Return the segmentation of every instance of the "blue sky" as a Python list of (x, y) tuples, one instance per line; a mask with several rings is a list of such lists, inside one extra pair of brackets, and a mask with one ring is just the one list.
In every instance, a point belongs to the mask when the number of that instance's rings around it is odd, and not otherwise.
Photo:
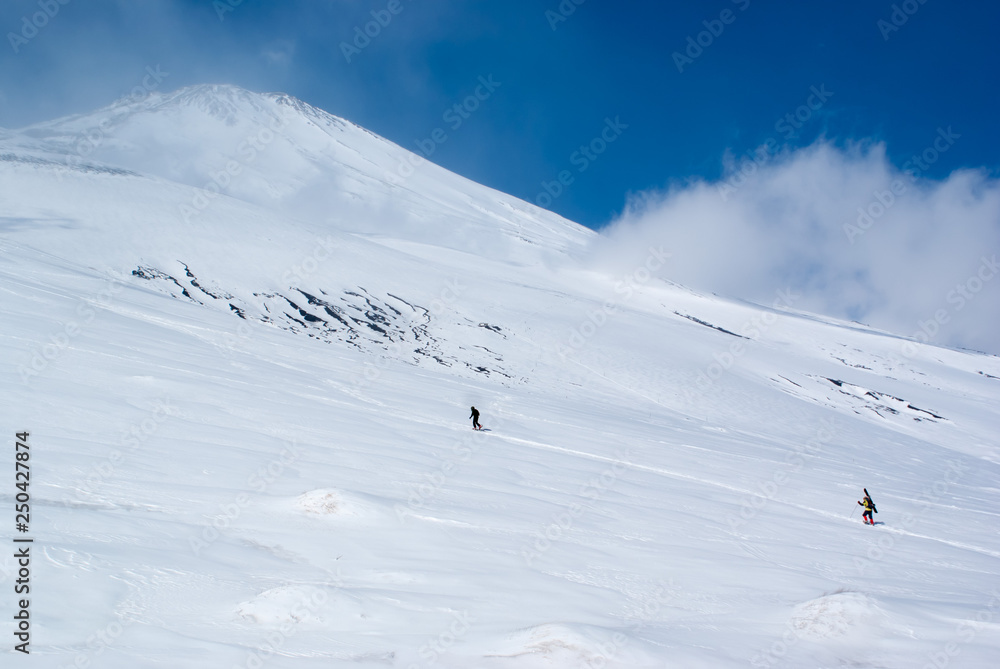
[[(672, 276), (695, 285), (763, 302), (784, 285), (813, 287), (800, 306), (913, 334), (939, 307), (955, 310), (947, 295), (1000, 249), (1000, 216), (995, 209), (1000, 148), (996, 110), (1000, 52), (995, 46), (1000, 4), (965, 0), (846, 0), (836, 3), (748, 0), (607, 3), (596, 0), (445, 1), (257, 0), (7, 0), (0, 5), (0, 126), (14, 128), (106, 105), (139, 85), (150, 67), (163, 72), (163, 91), (199, 83), (231, 83), (256, 91), (284, 91), (416, 151), (440, 127), (448, 132), (429, 159), (471, 179), (541, 205), (582, 224), (603, 230), (624, 248), (660, 241), (691, 262)], [(998, 280), (962, 316), (981, 315), (973, 337), (969, 326), (942, 327), (935, 341), (996, 350)], [(845, 226), (909, 168), (907, 205), (894, 207), (871, 234), (853, 235)], [(760, 252), (754, 262), (720, 253), (726, 239), (741, 239)], [(492, 83), (486, 96), (456, 124), (454, 106), (465, 103), (484, 79)], [(889, 313), (909, 299), (917, 271), (928, 299), (900, 313)], [(750, 181), (724, 193), (752, 154), (759, 158)], [(939, 213), (915, 226), (911, 218), (932, 209)], [(793, 193), (780, 184), (809, 175)], [(807, 210), (812, 220), (793, 219), (785, 214)], [(912, 156), (931, 155), (914, 171)], [(701, 227), (716, 236), (707, 248)]]
[[(399, 0), (392, 15), (388, 1), (313, 0), (273, 2), (225, 0), (119, 2), (70, 0), (54, 17), (15, 53), (9, 34), (21, 34), (23, 18), (41, 10), (38, 0), (9, 0), (0, 7), (0, 25), (6, 38), (0, 52), (0, 127), (15, 127), (105, 105), (137, 84), (148, 65), (161, 65), (165, 90), (205, 82), (233, 83), (255, 90), (282, 91), (352, 120), (410, 149), (444, 123), (442, 114), (474, 91), (478, 77), (491, 75), (501, 85), (435, 153), (433, 160), (472, 179), (532, 201), (565, 169), (575, 178), (548, 207), (591, 228), (607, 223), (624, 205), (627, 194), (695, 177), (718, 178), (726, 151), (738, 155), (772, 138), (801, 147), (824, 135), (832, 140), (869, 139), (886, 141), (890, 159), (899, 164), (931, 142), (938, 126), (951, 126), (964, 138), (929, 173), (940, 177), (961, 166), (998, 168), (1000, 134), (995, 118), (1000, 51), (993, 46), (1000, 6), (987, 2), (912, 0), (906, 22), (885, 37), (878, 21), (891, 22), (895, 3), (866, 0), (831, 3), (749, 0), (608, 3), (599, 1), (437, 2), (430, 0)], [(574, 151), (598, 137), (607, 118), (618, 118), (628, 129), (581, 173), (582, 160), (571, 163)], [(789, 139), (787, 124), (779, 133), (775, 124), (807, 102), (813, 85), (833, 94)], [(349, 63), (341, 47), (372, 19), (372, 10), (392, 18)], [(672, 55), (686, 51), (700, 36), (706, 47), (679, 71)]]

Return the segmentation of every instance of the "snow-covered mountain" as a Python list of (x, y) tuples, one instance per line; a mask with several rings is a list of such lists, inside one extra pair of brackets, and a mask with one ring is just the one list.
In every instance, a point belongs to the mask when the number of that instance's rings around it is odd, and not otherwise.
[(490, 254), (491, 250), (522, 254), (524, 244), (573, 248), (590, 238), (590, 232), (553, 214), (493, 190), (478, 186), (353, 124), (284, 94), (256, 94), (232, 86), (195, 86), (169, 94), (153, 93), (139, 100), (127, 99), (91, 114), (42, 123), (22, 130), (28, 144), (37, 142), (73, 165), (100, 163), (190, 186), (200, 190), (177, 210), (186, 222), (198, 220), (220, 193), (285, 215), (330, 224), (340, 229), (434, 240), (438, 245)]
[[(763, 307), (706, 295), (650, 277), (670, 259), (669, 250), (652, 248), (622, 271), (602, 271), (586, 260), (601, 238), (572, 222), (448, 172), (363, 129), (287, 96), (202, 86), (117, 103), (96, 112), (0, 133), (0, 298), (8, 458), (14, 470), (16, 432), (30, 432), (30, 527), (23, 535), (14, 529), (15, 479), (0, 491), (10, 510), (9, 537), (31, 537), (30, 648), (35, 666), (331, 667), (854, 667), (992, 666), (1000, 646), (1000, 529), (998, 514), (1000, 358), (923, 345), (860, 326), (797, 312), (795, 286), (783, 286)], [(0, 560), (0, 602), (8, 640), (17, 640), (14, 550)], [(880, 525), (864, 527), (856, 507), (865, 486), (876, 500)], [(481, 409), (485, 432), (469, 430), (470, 405)]]

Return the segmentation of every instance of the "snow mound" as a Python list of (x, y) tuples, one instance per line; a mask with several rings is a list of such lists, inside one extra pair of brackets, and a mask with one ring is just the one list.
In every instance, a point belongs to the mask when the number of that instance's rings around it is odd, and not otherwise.
[(298, 497), (296, 504), (298, 509), (306, 514), (325, 515), (332, 515), (341, 514), (344, 510), (340, 494), (334, 490), (322, 489), (308, 492)]
[(876, 611), (875, 603), (866, 595), (855, 592), (837, 592), (817, 598), (801, 604), (796, 607), (791, 620), (791, 626), (801, 638), (817, 640), (822, 639), (833, 639), (843, 637), (870, 621)]
[(294, 507), (296, 511), (309, 517), (337, 518), (343, 520), (351, 519), (356, 520), (371, 519), (375, 516), (383, 515), (377, 503), (366, 500), (355, 494), (331, 488), (324, 488), (310, 491), (302, 494), (295, 500)]
[(301, 623), (309, 621), (319, 623), (323, 620), (317, 616), (317, 610), (327, 599), (326, 591), (314, 588), (304, 588), (296, 586), (281, 586), (264, 591), (251, 600), (238, 604), (237, 613), (241, 618), (261, 625), (272, 626)]
[(503, 667), (514, 666), (527, 669), (547, 667), (627, 667), (645, 666), (628, 646), (630, 640), (626, 635), (599, 628), (585, 629), (552, 623), (548, 623), (519, 630), (510, 635), (502, 647), (485, 655), (488, 667)]

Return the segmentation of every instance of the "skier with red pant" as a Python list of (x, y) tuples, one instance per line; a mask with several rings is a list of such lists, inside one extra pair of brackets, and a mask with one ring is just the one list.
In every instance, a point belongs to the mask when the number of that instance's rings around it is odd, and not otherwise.
[(858, 501), (857, 503), (862, 506), (865, 510), (863, 514), (863, 523), (874, 525), (875, 523), (872, 515), (873, 513), (878, 513), (876, 508), (866, 488), (865, 487), (863, 501)]

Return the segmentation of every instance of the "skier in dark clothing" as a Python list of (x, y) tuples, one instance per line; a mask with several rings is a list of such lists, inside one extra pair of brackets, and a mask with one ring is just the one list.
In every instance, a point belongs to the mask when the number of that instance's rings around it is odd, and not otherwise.
[(479, 423), (479, 419), (480, 413), (473, 405), (471, 408), (471, 413), (470, 417), (473, 422), (473, 427), (475, 430), (479, 430), (483, 427)]
[(864, 489), (864, 496), (863, 501), (858, 501), (857, 503), (862, 506), (865, 510), (863, 514), (863, 522), (873, 525), (875, 524), (872, 514), (878, 512), (873, 502), (866, 489)]

